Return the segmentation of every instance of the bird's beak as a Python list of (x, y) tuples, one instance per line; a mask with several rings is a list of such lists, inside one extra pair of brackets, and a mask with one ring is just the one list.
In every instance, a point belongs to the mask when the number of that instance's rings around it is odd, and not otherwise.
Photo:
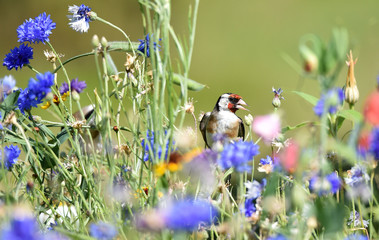
[(249, 110), (243, 107), (242, 105), (247, 106), (249, 106), (241, 99), (237, 102), (236, 107), (238, 109), (249, 111)]

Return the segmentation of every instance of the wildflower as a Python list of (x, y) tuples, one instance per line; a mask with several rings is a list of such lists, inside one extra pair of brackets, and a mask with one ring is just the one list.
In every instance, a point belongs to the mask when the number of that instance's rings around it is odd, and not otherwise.
[(104, 222), (101, 221), (97, 223), (98, 224), (93, 223), (90, 225), (90, 229), (89, 231), (91, 236), (97, 239), (102, 240), (110, 240), (117, 236), (117, 230), (114, 226)]
[(21, 25), (17, 28), (18, 40), (18, 42), (28, 42), (32, 43), (47, 42), (49, 41), (49, 36), (52, 32), (51, 30), (55, 29), (56, 25), (50, 18), (50, 15), (46, 15), (45, 11), (34, 19), (31, 19), (27, 20)]
[[(155, 133), (152, 131), (148, 130), (146, 134), (146, 138), (143, 140), (142, 141), (142, 146), (144, 149), (144, 161), (151, 160), (152, 160), (152, 157), (150, 155), (150, 151), (152, 152), (154, 156), (158, 153), (158, 159), (160, 159), (162, 154), (162, 148), (159, 144), (158, 149), (156, 149), (155, 142)], [(168, 155), (169, 143), (167, 140), (164, 159), (167, 159)], [(149, 143), (145, 142), (148, 141)], [(150, 142), (150, 146), (149, 144)]]
[[(370, 94), (370, 95), (366, 101), (364, 111), (364, 116), (366, 121), (375, 126), (379, 126), (379, 90), (377, 90)], [(378, 78), (378, 86), (379, 84), (379, 76)]]
[(327, 193), (331, 193), (335, 194), (338, 191), (341, 186), (341, 181), (340, 179), (335, 172), (332, 173), (323, 177), (317, 176), (317, 175), (312, 177), (309, 182), (309, 189), (313, 192), (318, 194), (319, 196), (329, 194)]
[(42, 99), (51, 91), (50, 87), (54, 84), (54, 77), (52, 73), (48, 72), (44, 73), (46, 74), (37, 74), (36, 79), (37, 77), (38, 81), (32, 78), (29, 81), (28, 88), (21, 90), (20, 94), (18, 98), (17, 103), (18, 107), (23, 114), (25, 114), (25, 110), (28, 111), (33, 107), (37, 107), (37, 103), (38, 104), (42, 103)]
[(266, 239), (269, 240), (287, 240), (287, 239), (284, 235), (280, 234), (278, 235), (270, 236)]
[(11, 52), (7, 54), (4, 60), (3, 65), (4, 67), (5, 65), (9, 71), (13, 68), (17, 69), (19, 68), (21, 69), (24, 65), (28, 65), (30, 63), (29, 60), (34, 58), (33, 57), (33, 48), (30, 47), (26, 44), (21, 44), (18, 49), (16, 46), (15, 48), (10, 50)]
[(273, 170), (274, 164), (271, 157), (269, 156), (268, 155), (266, 159), (262, 158), (259, 163), (258, 171), (261, 172), (265, 172), (267, 174), (271, 173)]
[(25, 239), (32, 240), (37, 240), (41, 239), (41, 234), (40, 236), (38, 225), (35, 219), (31, 216), (17, 216), (11, 221), (10, 226), (9, 226), (3, 229), (0, 233), (0, 239), (4, 239), (21, 240)]
[(377, 127), (373, 129), (371, 133), (370, 143), (370, 147), (369, 150), (374, 157), (375, 160), (379, 160), (379, 127)]
[(165, 223), (166, 228), (173, 230), (185, 230), (189, 231), (196, 230), (200, 225), (210, 225), (214, 222), (218, 215), (217, 209), (211, 205), (208, 201), (200, 200), (185, 199), (174, 203), (166, 208), (161, 210), (162, 215)]
[(9, 145), (11, 146), (6, 146), (4, 149), (4, 159), (2, 159), (0, 151), (0, 158), (1, 162), (3, 162), (6, 169), (10, 170), (16, 163), (21, 152), (21, 151), (18, 146), (14, 145)]
[(66, 16), (68, 17), (70, 21), (69, 26), (73, 29), (78, 32), (87, 32), (89, 28), (89, 22), (90, 22), (95, 19), (94, 18), (94, 12), (91, 12), (91, 8), (83, 4), (79, 6), (75, 5), (71, 6), (69, 6), (68, 11), (69, 12), (73, 14), (71, 15)]
[(244, 196), (249, 199), (255, 199), (262, 195), (261, 194), (263, 190), (266, 185), (266, 179), (264, 179), (263, 178), (262, 183), (258, 183), (260, 182), (254, 180), (253, 182), (247, 181), (245, 184), (246, 189), (247, 187), (247, 194)]
[[(72, 79), (70, 84), (71, 88), (71, 92), (77, 91), (75, 92), (80, 93), (87, 87), (85, 81), (78, 81), (78, 78), (74, 79)], [(59, 90), (61, 95), (63, 95), (65, 93), (69, 92), (69, 88), (68, 83), (64, 82), (61, 86)]]
[(280, 160), (281, 164), (286, 171), (290, 173), (291, 173), (295, 172), (296, 168), (297, 168), (300, 151), (300, 146), (294, 141), (289, 141), (287, 144), (287, 146), (284, 151), (280, 158)]
[(361, 222), (360, 214), (356, 211), (355, 210), (355, 215), (353, 212), (353, 210), (350, 214), (350, 216), (347, 224), (350, 226), (352, 223), (354, 227), (360, 227), (363, 222), (363, 227), (367, 228), (369, 224), (369, 220), (363, 220), (363, 218)]
[(358, 101), (359, 97), (359, 93), (358, 88), (356, 84), (356, 81), (354, 73), (354, 65), (356, 64), (357, 60), (358, 59), (353, 60), (352, 52), (350, 49), (350, 55), (348, 55), (348, 61), (346, 61), (346, 63), (348, 67), (348, 72), (346, 82), (344, 89), (344, 91), (345, 101), (351, 105), (353, 105)]
[(260, 116), (256, 117), (252, 125), (253, 131), (267, 143), (278, 137), (281, 131), (280, 123), (280, 119), (278, 115), (276, 114), (268, 114), (270, 115)]
[(223, 170), (233, 167), (239, 172), (250, 171), (251, 167), (247, 165), (253, 158), (255, 155), (259, 154), (259, 146), (251, 142), (239, 141), (234, 143), (230, 143), (225, 146), (218, 160), (218, 164), (220, 165)]
[(314, 110), (315, 114), (319, 116), (320, 117), (325, 113), (335, 114), (340, 106), (342, 106), (342, 104), (344, 100), (344, 94), (342, 89), (340, 88), (334, 88), (329, 90), (326, 94), (323, 94), (317, 103), (313, 110)]
[(0, 78), (0, 82), (2, 91), (3, 98), (2, 96), (1, 99), (5, 99), (12, 91), (16, 84), (16, 81), (12, 75), (8, 75), (1, 79)]
[(272, 105), (276, 108), (280, 107), (281, 103), (282, 98), (284, 101), (284, 97), (282, 96), (281, 95), (283, 91), (280, 87), (277, 91), (274, 87), (272, 87), (272, 91), (273, 91), (275, 95), (274, 94), (274, 98), (272, 102)]
[(352, 169), (347, 172), (348, 174), (347, 178), (344, 178), (346, 184), (350, 186), (350, 187), (354, 187), (359, 185), (362, 183), (367, 183), (369, 180), (370, 179), (366, 171), (366, 168), (362, 165), (356, 164)]
[(361, 234), (353, 233), (355, 234), (351, 234), (347, 236), (344, 240), (369, 240), (367, 236)]
[(251, 217), (256, 211), (257, 210), (253, 201), (255, 199), (247, 198), (246, 198), (244, 206), (244, 213), (246, 217)]
[[(137, 50), (145, 54), (146, 54), (147, 57), (150, 57), (150, 38), (149, 34), (147, 34), (144, 40), (140, 39), (139, 38), (140, 43)], [(154, 47), (154, 51), (158, 50), (156, 49), (160, 50), (160, 45), (159, 45), (155, 42), (153, 43)], [(161, 40), (160, 38), (159, 41)], [(151, 36), (152, 38), (152, 35)]]
[(357, 150), (359, 156), (361, 156), (365, 158), (368, 152), (369, 152), (371, 140), (371, 135), (369, 133), (365, 132), (364, 132), (359, 136)]

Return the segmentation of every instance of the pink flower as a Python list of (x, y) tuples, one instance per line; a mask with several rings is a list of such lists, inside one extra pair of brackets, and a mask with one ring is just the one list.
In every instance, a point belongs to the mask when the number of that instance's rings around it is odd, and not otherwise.
[(365, 105), (364, 114), (366, 121), (370, 123), (375, 126), (379, 126), (379, 91), (376, 91), (372, 93), (368, 98)]
[(278, 137), (281, 131), (280, 120), (279, 116), (276, 114), (268, 114), (270, 115), (258, 116), (256, 117), (253, 122), (252, 127), (253, 131), (259, 136), (267, 143), (271, 143), (274, 139)]
[(298, 144), (294, 141), (291, 141), (288, 146), (284, 151), (281, 156), (280, 159), (281, 164), (286, 171), (292, 174), (293, 173), (295, 172), (298, 164), (299, 152), (300, 148)]

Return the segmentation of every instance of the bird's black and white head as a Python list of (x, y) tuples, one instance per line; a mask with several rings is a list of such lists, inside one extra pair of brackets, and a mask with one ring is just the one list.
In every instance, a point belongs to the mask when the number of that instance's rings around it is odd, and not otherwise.
[(228, 93), (224, 93), (226, 94), (221, 95), (217, 102), (215, 107), (217, 110), (218, 111), (230, 111), (234, 113), (239, 109), (246, 110), (248, 110), (242, 106), (247, 106), (247, 105), (242, 99), (242, 97), (236, 94)]

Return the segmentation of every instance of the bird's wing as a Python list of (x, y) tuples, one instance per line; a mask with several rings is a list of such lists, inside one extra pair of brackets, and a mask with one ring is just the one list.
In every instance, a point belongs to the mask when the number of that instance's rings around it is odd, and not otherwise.
[(240, 122), (240, 123), (238, 131), (238, 137), (243, 138), (241, 139), (245, 140), (245, 130), (243, 122), (241, 118), (239, 118)]
[(200, 126), (199, 127), (203, 137), (204, 141), (206, 145), (207, 146), (209, 147), (207, 142), (206, 135), (206, 127), (208, 123), (211, 113), (212, 112), (209, 112), (205, 113), (200, 122)]

